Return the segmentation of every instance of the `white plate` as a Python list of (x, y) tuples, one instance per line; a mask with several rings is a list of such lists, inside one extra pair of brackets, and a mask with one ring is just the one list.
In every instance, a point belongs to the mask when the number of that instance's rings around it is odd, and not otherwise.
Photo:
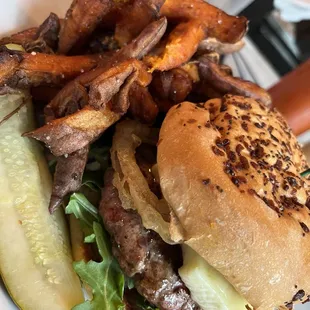
[[(37, 26), (48, 16), (51, 11), (57, 14), (61, 17), (63, 17), (72, 0), (51, 0), (47, 1), (43, 0), (0, 0), (0, 37), (31, 27)], [(17, 308), (11, 300), (4, 287), (2, 282), (0, 282), (0, 310), (16, 310)], [(295, 308), (299, 310), (310, 310), (310, 305), (300, 306)]]

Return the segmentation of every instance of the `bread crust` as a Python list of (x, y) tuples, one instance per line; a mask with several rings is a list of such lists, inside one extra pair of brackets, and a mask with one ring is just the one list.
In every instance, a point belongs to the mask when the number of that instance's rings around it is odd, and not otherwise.
[(158, 167), (162, 192), (184, 229), (185, 242), (195, 250), (223, 275), (252, 306), (261, 309), (270, 309), (307, 299), (310, 294), (310, 215), (310, 182), (299, 175), (307, 166), (305, 159), (295, 138), (280, 114), (275, 110), (270, 110), (252, 99), (234, 96), (226, 96), (222, 99), (211, 100), (203, 106), (185, 102), (172, 108), (169, 112), (161, 128), (158, 149)]

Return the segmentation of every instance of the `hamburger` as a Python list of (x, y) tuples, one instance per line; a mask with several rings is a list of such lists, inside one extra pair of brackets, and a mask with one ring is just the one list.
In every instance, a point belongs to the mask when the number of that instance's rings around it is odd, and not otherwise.
[[(135, 160), (135, 151), (139, 155), (141, 144), (154, 143), (154, 132), (149, 128), (131, 121), (125, 121), (117, 126), (111, 153), (114, 171), (107, 172), (100, 209), (105, 226), (112, 238), (113, 252), (126, 274), (133, 276), (139, 292), (161, 309), (233, 309), (251, 307), (260, 309), (291, 308), (293, 304), (308, 301), (309, 284), (302, 271), (306, 269), (309, 252), (309, 181), (300, 175), (308, 166), (295, 137), (284, 120), (275, 109), (271, 109), (252, 99), (238, 96), (227, 95), (221, 99), (214, 99), (200, 105), (184, 102), (170, 109), (160, 129), (157, 147), (156, 169), (150, 168), (160, 187), (160, 193), (148, 189), (146, 174), (136, 166), (142, 160)], [(174, 280), (170, 280), (167, 264), (171, 266), (176, 254), (181, 262)], [(187, 288), (196, 305), (190, 303), (180, 284), (181, 279)], [(175, 245), (166, 246), (163, 241), (181, 244), (182, 254)], [(166, 209), (162, 207), (163, 199), (166, 203)]]

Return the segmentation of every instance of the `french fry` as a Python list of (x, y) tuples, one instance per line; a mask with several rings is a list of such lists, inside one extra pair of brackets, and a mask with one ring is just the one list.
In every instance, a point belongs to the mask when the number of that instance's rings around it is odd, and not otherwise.
[(168, 38), (168, 40), (163, 52), (162, 55), (156, 56), (149, 56), (145, 57), (146, 63), (151, 66), (152, 71), (156, 70), (165, 71), (173, 69), (178, 67), (188, 61), (193, 56), (197, 49), (200, 42), (205, 36), (205, 34), (202, 23), (200, 21), (190, 20), (190, 21), (179, 24), (171, 33)]
[(61, 54), (67, 54), (76, 44), (80, 44), (95, 30), (96, 26), (100, 23), (104, 16), (108, 13), (112, 6), (112, 0), (74, 0), (66, 14), (66, 16), (60, 31), (59, 39), (58, 52)]
[(141, 32), (148, 24), (159, 16), (159, 12), (165, 0), (135, 0), (132, 2), (128, 2), (121, 11), (121, 19), (117, 22), (115, 32), (115, 38), (121, 46), (128, 43), (141, 33)]
[(233, 44), (227, 43), (223, 43), (214, 38), (208, 38), (202, 41), (201, 41), (198, 47), (198, 51), (203, 52), (208, 52), (213, 51), (221, 55), (225, 54), (229, 54), (237, 52), (243, 48), (245, 44), (243, 40), (241, 40)]
[[(25, 134), (25, 136), (31, 137), (44, 142), (55, 156), (61, 156), (66, 154), (70, 154), (86, 146), (100, 136), (104, 131), (118, 120), (127, 110), (129, 106), (128, 93), (133, 82), (136, 82), (143, 86), (147, 86), (150, 81), (150, 75), (146, 72), (142, 63), (136, 60), (131, 59), (120, 64), (102, 73), (86, 83), (80, 85), (88, 89), (88, 105), (83, 108), (79, 111), (70, 115), (50, 121), (46, 125), (31, 132)], [(53, 101), (53, 105), (47, 107), (54, 112), (55, 107), (59, 108), (58, 100), (61, 100), (62, 92), (60, 92)], [(84, 97), (81, 91), (77, 98)], [(72, 94), (67, 87), (68, 94)], [(81, 78), (78, 82), (82, 83)]]
[(51, 12), (48, 17), (38, 28), (36, 27), (30, 28), (18, 33), (14, 34), (9, 37), (2, 38), (0, 41), (0, 47), (9, 44), (14, 44), (19, 45), (27, 52), (32, 52), (32, 51), (50, 54), (52, 54), (57, 50), (58, 37), (60, 29), (60, 21), (57, 15)]
[(164, 72), (155, 72), (153, 75), (153, 79), (150, 85), (150, 90), (157, 102), (159, 109), (163, 112), (167, 112), (174, 105), (184, 101), (191, 91), (192, 87), (193, 81), (189, 74), (184, 70), (180, 68), (177, 68), (172, 70)]
[(67, 156), (62, 156), (57, 158), (57, 163), (53, 183), (53, 188), (49, 206), (50, 214), (56, 211), (65, 196), (69, 193), (76, 191), (81, 187), (83, 174), (87, 161), (89, 151), (89, 147), (86, 146), (81, 149)]
[(143, 123), (148, 124), (152, 124), (155, 122), (158, 112), (158, 107), (156, 103), (153, 99), (147, 88), (142, 86), (137, 83), (134, 83), (131, 88), (129, 92), (129, 100), (130, 104), (129, 107), (129, 112), (133, 118)]
[[(66, 111), (70, 105), (82, 107), (88, 102), (88, 95), (85, 90), (84, 86), (89, 85), (100, 75), (105, 72), (114, 65), (119, 64), (131, 58), (141, 59), (145, 55), (159, 42), (165, 31), (167, 26), (167, 22), (166, 18), (161, 18), (161, 19), (152, 23), (145, 28), (137, 38), (114, 54), (108, 59), (102, 59), (100, 66), (94, 70), (85, 73), (76, 78), (74, 81), (69, 82), (47, 106), (45, 110), (48, 119), (52, 119), (62, 117), (66, 115)], [(145, 81), (143, 83), (144, 86), (148, 85), (151, 79), (151, 75), (146, 73), (144, 70), (140, 70), (140, 73), (144, 72), (144, 76)], [(140, 82), (142, 84), (142, 78)]]
[(101, 56), (97, 55), (72, 56), (52, 55), (37, 53), (28, 53), (12, 51), (8, 50), (0, 53), (0, 86), (4, 86), (6, 84), (12, 87), (23, 88), (27, 88), (32, 86), (47, 85), (62, 85), (81, 74), (81, 72), (88, 71), (97, 66)]
[(161, 9), (161, 15), (166, 16), (169, 20), (178, 22), (192, 20), (197, 20), (203, 23), (204, 30), (206, 34), (206, 37), (215, 38), (223, 43), (235, 43), (241, 40), (247, 31), (247, 19), (244, 17), (239, 17), (231, 16), (219, 9), (209, 4), (203, 0), (185, 0), (181, 1), (177, 0), (166, 0)]
[(120, 119), (121, 115), (110, 110), (108, 103), (105, 108), (98, 110), (89, 106), (84, 107), (83, 109), (71, 115), (51, 121), (44, 126), (34, 131), (24, 134), (24, 136), (31, 137), (44, 142), (55, 156), (61, 156), (70, 154), (86, 146), (100, 136), (101, 133)]
[(51, 12), (47, 19), (42, 23), (37, 32), (34, 40), (26, 43), (25, 46), (25, 50), (28, 52), (32, 52), (32, 51), (50, 54), (53, 54), (57, 49), (59, 32), (60, 30), (60, 21), (57, 15)]
[(33, 27), (28, 29), (27, 29), (12, 35), (8, 37), (5, 37), (0, 40), (0, 46), (3, 46), (9, 44), (15, 44), (23, 46), (25, 48), (26, 45), (34, 40), (35, 40), (38, 29), (37, 27)]
[(200, 79), (208, 84), (213, 89), (217, 91), (222, 95), (227, 94), (239, 95), (243, 96), (250, 97), (261, 102), (267, 106), (271, 106), (271, 98), (267, 91), (255, 84), (249, 81), (245, 81), (239, 78), (234, 77), (224, 70), (222, 70), (220, 66), (214, 63), (207, 57), (204, 56), (199, 59), (199, 69)]

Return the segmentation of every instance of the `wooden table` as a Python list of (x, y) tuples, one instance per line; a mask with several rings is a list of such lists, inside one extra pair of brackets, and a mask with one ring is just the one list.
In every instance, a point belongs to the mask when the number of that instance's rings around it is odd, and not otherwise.
[(285, 117), (296, 135), (298, 135), (310, 129), (310, 59), (295, 70), (282, 78), (280, 82), (270, 89), (269, 91), (273, 99), (273, 104)]

